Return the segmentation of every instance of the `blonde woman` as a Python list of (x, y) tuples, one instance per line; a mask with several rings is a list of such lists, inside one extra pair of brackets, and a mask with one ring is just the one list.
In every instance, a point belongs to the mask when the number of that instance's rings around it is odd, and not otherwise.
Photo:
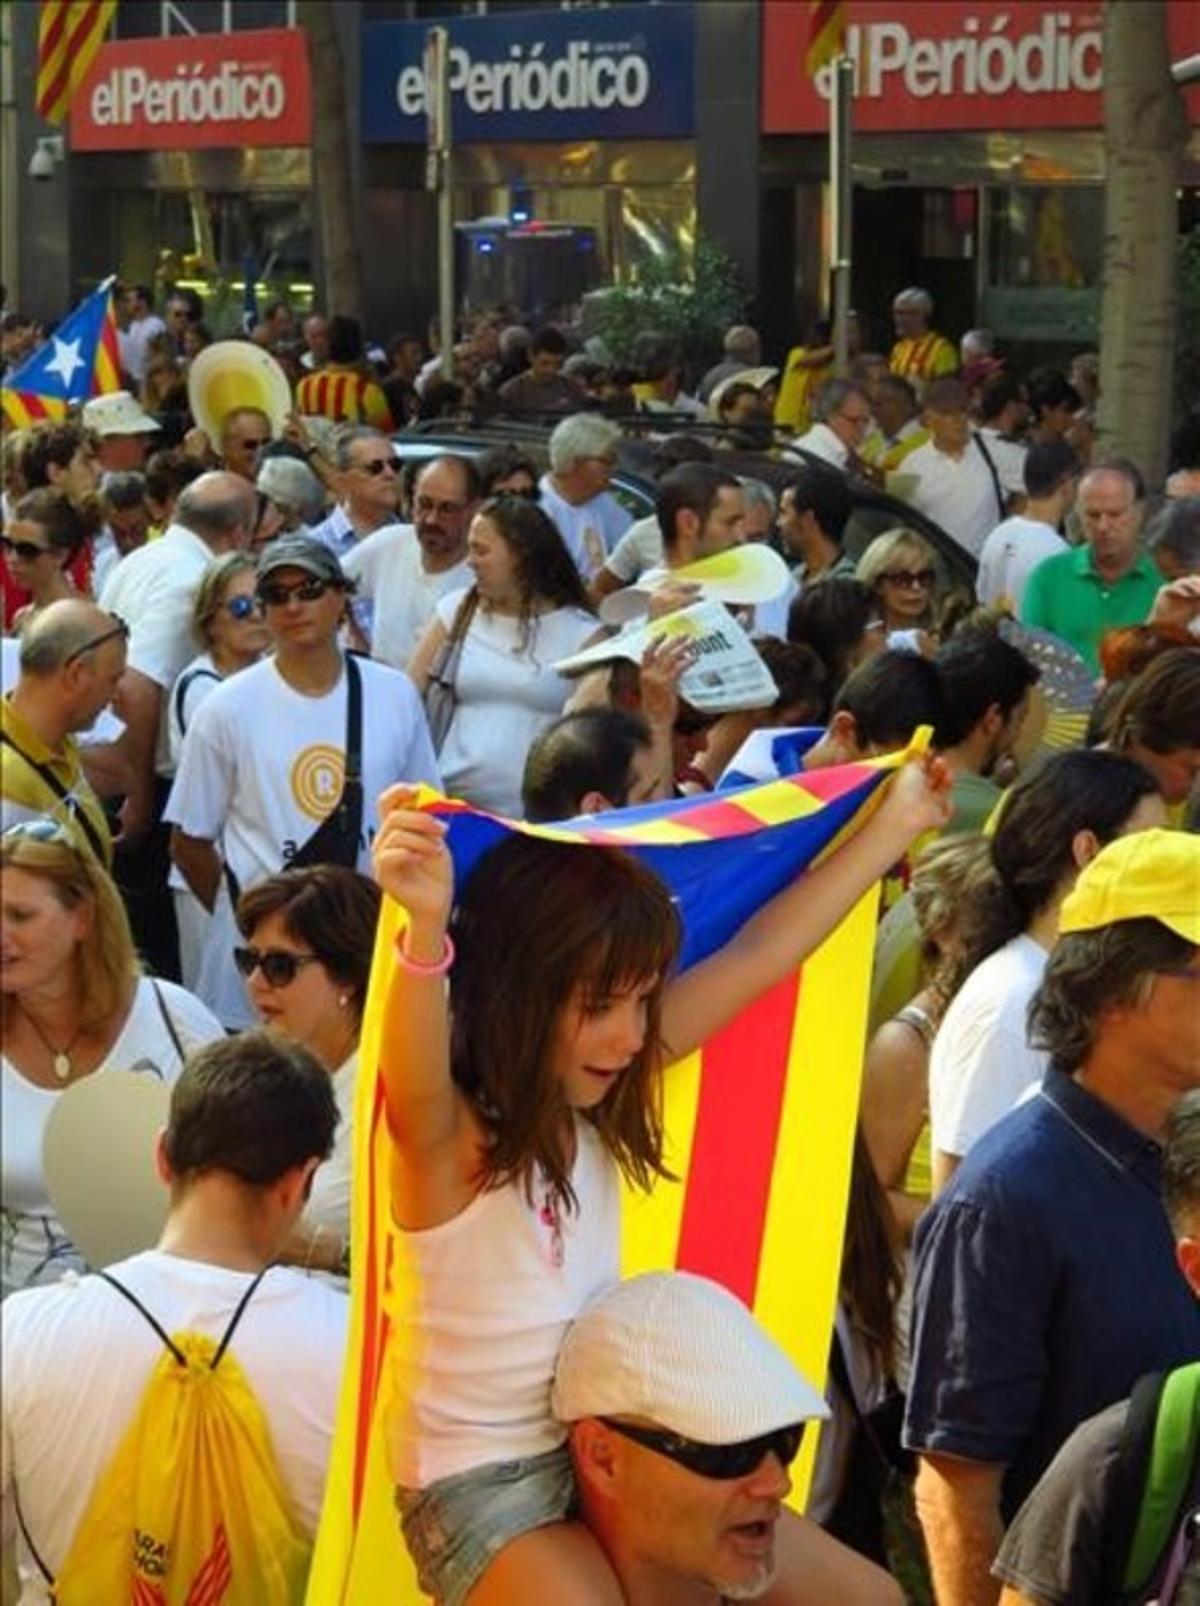
[(888, 633), (928, 631), (934, 622), (934, 605), (938, 588), (939, 574), (935, 552), (920, 535), (907, 527), (897, 527), (876, 537), (865, 550), (856, 568), (856, 577), (872, 592)]
[(42, 1168), (42, 1135), (59, 1093), (82, 1078), (112, 1070), (137, 1070), (173, 1083), (191, 1049), (223, 1035), (218, 1020), (182, 987), (142, 976), (126, 914), (114, 883), (90, 853), (77, 851), (59, 822), (46, 816), (10, 826), (0, 838), (0, 1023), (3, 1027), (0, 1199), (2, 1229), (0, 1288), (4, 1297), (18, 1289), (60, 1280), (67, 1272), (87, 1269), (50, 1204)]

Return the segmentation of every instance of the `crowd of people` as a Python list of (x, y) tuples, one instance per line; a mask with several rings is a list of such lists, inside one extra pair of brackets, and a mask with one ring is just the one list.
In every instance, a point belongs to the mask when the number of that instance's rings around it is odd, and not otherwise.
[[(187, 1329), (229, 1346), (262, 1410), (294, 1541), (304, 1550), (317, 1526), (347, 1335), (355, 1092), (372, 954), (384, 899), (407, 911), (381, 1007), (392, 1213), (420, 1297), (394, 1311), (401, 1371), (388, 1449), (398, 1520), (424, 1589), (439, 1602), (716, 1606), (722, 1601), (1037, 1606), (1121, 1598), (1184, 1603), (1200, 1588), (1200, 1458), (1194, 1425), (1166, 1496), (1128, 1443), (1185, 1391), (1200, 1421), (1200, 457), (1185, 422), (1165, 486), (1095, 449), (1096, 362), (1017, 375), (983, 329), (949, 341), (924, 290), (897, 296), (895, 345), (835, 376), (827, 326), (768, 367), (753, 328), (731, 328), (716, 366), (693, 376), (656, 336), (629, 367), (500, 313), (472, 318), (445, 377), (435, 343), (403, 334), (375, 353), (355, 320), (268, 307), (248, 338), (273, 353), (295, 388), (290, 417), (233, 403), (209, 437), (188, 413), (187, 366), (211, 341), (194, 296), (120, 295), (125, 389), (3, 440), (4, 699), (1, 706), (3, 1523), (30, 1603), (75, 1579), (95, 1503), (164, 1340)], [(822, 1074), (863, 1083), (829, 1377), (805, 1379), (734, 1296), (684, 1272), (618, 1279), (617, 1178), (646, 1189), (664, 1173), (660, 1075), (798, 965), (877, 882), (879, 910), (864, 1054)], [(679, 970), (680, 915), (658, 878), (621, 851), (517, 835), (491, 850), (460, 886), (425, 786), (504, 818), (545, 823), (651, 805), (920, 748), (898, 771), (879, 809), (702, 963)], [(167, 1084), (171, 1112), (155, 1160), (171, 1201), (160, 1241), (98, 1276), (59, 1215), (42, 1141), (63, 1093), (115, 1070)], [(728, 622), (775, 692), (752, 706), (696, 688), (694, 650), (656, 624), (708, 600), (692, 565), (765, 545), (781, 575), (773, 596), (728, 594)], [(474, 451), (398, 454), (393, 435), (419, 419), (507, 414), (547, 424)], [(856, 482), (885, 485), (945, 532), (951, 548), (901, 519), (862, 545), (853, 538)], [(635, 520), (613, 484), (630, 427), (652, 439), (652, 508)], [(824, 1419), (805, 1517), (784, 1506), (805, 1422)], [(645, 628), (635, 653), (605, 650), (628, 619)], [(4, 361), (22, 354), (8, 314)]]

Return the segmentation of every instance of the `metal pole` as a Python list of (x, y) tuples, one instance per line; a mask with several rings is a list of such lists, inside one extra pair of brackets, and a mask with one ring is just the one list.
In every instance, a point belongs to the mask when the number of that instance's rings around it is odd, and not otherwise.
[(830, 169), (831, 225), (835, 371), (840, 375), (845, 373), (848, 362), (848, 315), (850, 307), (852, 248), (851, 116), (854, 76), (853, 58), (841, 54), (832, 65), (832, 93), (830, 101)]
[(449, 36), (445, 27), (431, 27), (426, 34), (425, 67), (428, 125), (427, 186), (438, 193), (438, 299), (442, 377), (448, 381), (453, 380), (455, 332), (454, 255), (451, 106), (449, 79)]

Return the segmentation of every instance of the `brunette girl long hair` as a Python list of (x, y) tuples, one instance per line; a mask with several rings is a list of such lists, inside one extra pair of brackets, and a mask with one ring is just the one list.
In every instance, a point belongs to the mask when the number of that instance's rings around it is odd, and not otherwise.
[(666, 1171), (663, 1164), (661, 1003), (663, 987), (678, 955), (681, 932), (678, 915), (663, 883), (630, 856), (612, 848), (568, 845), (516, 834), (489, 851), (470, 874), (450, 924), (457, 955), (450, 982), (452, 1076), (471, 1101), (486, 1131), (483, 1186), (517, 1181), (531, 1199), (536, 1171), (541, 1173), (561, 1207), (576, 1208), (570, 1177), (573, 1160), (571, 1111), (555, 1072), (555, 1045), (568, 1009), (593, 1008), (634, 988), (651, 984), (643, 1046), (598, 1106), (585, 1113), (628, 1181), (644, 1189)]

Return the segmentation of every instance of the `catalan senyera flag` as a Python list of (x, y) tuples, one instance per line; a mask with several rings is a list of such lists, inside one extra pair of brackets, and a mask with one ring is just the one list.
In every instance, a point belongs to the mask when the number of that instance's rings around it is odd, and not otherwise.
[(120, 367), (117, 328), (113, 298), (114, 275), (97, 287), (58, 325), (50, 339), (37, 348), (17, 369), (6, 375), (0, 396), (4, 417), (15, 429), (65, 417), (68, 406), (120, 388)]
[(809, 0), (809, 27), (804, 70), (811, 77), (842, 54), (845, 46), (845, 0)]
[(116, 0), (41, 0), (39, 12), (36, 108), (39, 116), (53, 125), (65, 122), (73, 94), (82, 82), (104, 38), (116, 9)]
[[(872, 890), (796, 975), (766, 994), (695, 1054), (665, 1071), (666, 1163), (680, 1180), (623, 1195), (622, 1262), (625, 1273), (676, 1267), (713, 1277), (741, 1296), (812, 1381), (823, 1383), (835, 1310), (864, 1041), (877, 897)], [(422, 788), (419, 804), (444, 818), (460, 886), (484, 851), (516, 830), (573, 845), (606, 844), (628, 849), (660, 875), (678, 901), (685, 931), (681, 967), (692, 965), (722, 946), (763, 904), (861, 824), (878, 805), (889, 777), (908, 753), (546, 827), (508, 822)], [(392, 1387), (388, 1356), (396, 1260), (389, 1196), (389, 1143), (379, 1065), (382, 1010), (404, 911), (385, 898), (360, 1048), (355, 1113), (350, 1334), (334, 1446), (307, 1596), (308, 1606), (349, 1606), (386, 1599), (394, 1606), (414, 1606), (423, 1599), (401, 1538), (387, 1468), (384, 1426)], [(796, 1473), (793, 1501), (804, 1504), (816, 1437), (809, 1433)], [(909, 753), (923, 750), (929, 733), (919, 732)]]

